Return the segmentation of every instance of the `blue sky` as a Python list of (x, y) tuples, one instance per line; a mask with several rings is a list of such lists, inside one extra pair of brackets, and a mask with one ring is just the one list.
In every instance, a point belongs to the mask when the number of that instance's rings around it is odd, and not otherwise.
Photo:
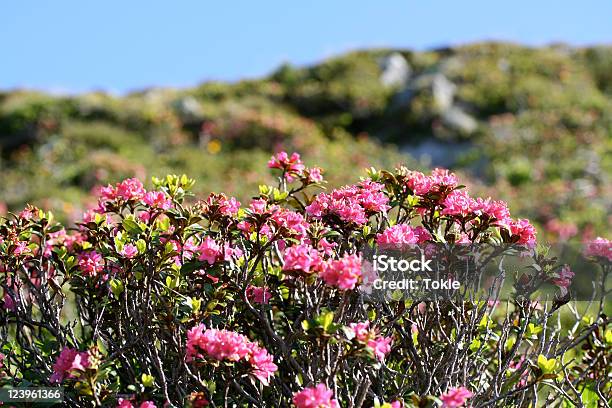
[(188, 0), (170, 1), (110, 0), (94, 2), (79, 0), (33, 1), (24, 0), (0, 2), (0, 89), (26, 87), (58, 92), (79, 92), (96, 89), (121, 92), (152, 86), (190, 86), (209, 79), (232, 80), (265, 75), (285, 61), (300, 65), (312, 63), (350, 49), (378, 46), (403, 47), (418, 49), (492, 39), (539, 45), (560, 41), (578, 45), (601, 43), (612, 44), (612, 2), (608, 0), (558, 1), (542, 0), (487, 1), (483, 0), (377, 1), (343, 0), (265, 1), (220, 1)]

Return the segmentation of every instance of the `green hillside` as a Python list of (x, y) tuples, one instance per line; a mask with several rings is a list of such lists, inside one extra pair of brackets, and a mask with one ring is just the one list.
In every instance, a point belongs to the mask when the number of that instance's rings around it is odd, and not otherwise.
[(0, 92), (0, 140), (1, 156), (0, 201), (13, 211), (30, 202), (46, 208), (62, 209), (61, 218), (74, 219), (91, 202), (90, 193), (93, 187), (133, 175), (143, 178), (170, 173), (186, 173), (198, 181), (197, 192), (223, 191), (242, 198), (257, 185), (272, 180), (264, 166), (273, 150), (299, 151), (308, 165), (319, 165), (329, 170), (331, 185), (339, 185), (363, 174), (363, 167), (392, 166), (401, 163), (413, 168), (444, 166), (463, 173), (474, 191), (509, 201), (515, 215), (534, 219), (553, 238), (562, 230), (571, 231), (574, 224), (582, 235), (607, 234), (612, 216), (612, 46), (578, 49), (561, 45), (542, 48), (528, 48), (511, 44), (487, 43), (421, 52), (381, 49), (351, 52), (308, 67), (282, 66), (266, 78), (229, 83), (209, 82), (187, 89), (152, 89), (118, 97), (98, 92), (74, 96), (55, 96), (29, 91)]

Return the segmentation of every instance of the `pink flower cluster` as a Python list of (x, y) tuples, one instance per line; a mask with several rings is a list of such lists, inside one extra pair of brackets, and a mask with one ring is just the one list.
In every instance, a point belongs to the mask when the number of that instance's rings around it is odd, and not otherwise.
[(277, 225), (286, 229), (293, 235), (302, 240), (306, 239), (309, 226), (308, 222), (304, 219), (303, 215), (297, 212), (288, 210), (281, 208), (275, 208), (275, 212), (272, 214), (271, 218)]
[(260, 287), (251, 285), (246, 288), (246, 295), (249, 301), (260, 304), (268, 304), (270, 297), (271, 299), (271, 294), (267, 287)]
[(467, 400), (473, 396), (473, 393), (464, 387), (459, 387), (457, 388), (451, 388), (445, 393), (440, 396), (440, 400), (442, 401), (442, 408), (458, 408), (463, 406)]
[(191, 253), (194, 249), (197, 254), (200, 261), (206, 261), (210, 266), (221, 260), (229, 260), (233, 257), (238, 257), (242, 256), (242, 251), (237, 248), (233, 248), (228, 244), (222, 246), (210, 237), (206, 237), (197, 248), (189, 247), (188, 249)]
[(108, 200), (114, 200), (118, 198), (125, 200), (125, 201), (138, 200), (142, 199), (146, 192), (141, 182), (136, 178), (130, 178), (119, 183), (114, 187), (110, 185), (100, 188), (100, 194), (103, 199)]
[(104, 265), (104, 261), (101, 255), (94, 250), (89, 252), (83, 252), (78, 255), (78, 264), (80, 268), (86, 275), (91, 276), (95, 276), (103, 270)]
[(414, 171), (410, 173), (406, 182), (406, 186), (416, 195), (423, 196), (433, 192), (434, 193), (439, 192), (444, 189), (450, 189), (455, 188), (458, 184), (458, 180), (454, 173), (452, 173), (445, 169), (436, 168), (432, 171), (431, 176), (427, 176), (420, 172)]
[(361, 225), (366, 223), (370, 215), (388, 210), (388, 197), (383, 193), (384, 185), (367, 180), (361, 182), (357, 185), (347, 186), (334, 190), (330, 194), (321, 193), (315, 199), (306, 209), (307, 213), (312, 217), (320, 219), (327, 215), (339, 217), (341, 221)]
[(317, 183), (323, 181), (322, 171), (319, 167), (315, 167), (307, 169), (302, 162), (299, 154), (294, 152), (290, 156), (284, 151), (282, 151), (271, 157), (268, 163), (268, 167), (283, 170), (285, 179), (290, 182), (294, 181), (297, 177), (305, 178), (308, 183)]
[(299, 244), (301, 245), (292, 246), (285, 249), (284, 254), (284, 260), (283, 271), (298, 271), (307, 274), (317, 273), (322, 271), (324, 266), (324, 262), (320, 255), (319, 251), (308, 244)]
[(134, 256), (138, 255), (138, 250), (136, 246), (128, 243), (129, 244), (125, 244), (119, 253), (126, 258), (130, 259), (136, 257)]
[(338, 401), (332, 397), (334, 397), (333, 392), (327, 388), (325, 384), (321, 383), (313, 387), (307, 387), (293, 395), (293, 402), (297, 408), (339, 408)]
[(213, 217), (218, 214), (224, 216), (234, 216), (238, 213), (241, 203), (233, 197), (229, 198), (223, 194), (211, 193), (204, 203), (204, 211), (208, 217)]
[(346, 255), (342, 258), (337, 260), (333, 260), (326, 262), (323, 269), (319, 275), (326, 284), (337, 287), (342, 290), (349, 290), (354, 289), (361, 279), (362, 275), (361, 267), (362, 263), (361, 258), (357, 255)]
[(50, 382), (55, 383), (59, 383), (66, 379), (73, 378), (78, 378), (89, 365), (89, 356), (88, 352), (79, 352), (77, 349), (65, 347), (61, 352), (53, 366), (53, 373), (50, 378)]
[(467, 217), (471, 215), (482, 216), (492, 219), (499, 225), (503, 225), (512, 222), (506, 203), (489, 199), (475, 198), (470, 197), (466, 190), (454, 190), (444, 199), (443, 204), (444, 208), (441, 213), (444, 215)]
[(145, 194), (142, 201), (150, 207), (162, 210), (167, 210), (173, 207), (172, 200), (165, 192), (161, 191), (150, 191)]
[(590, 243), (586, 244), (583, 252), (584, 256), (591, 257), (598, 257), (606, 259), (612, 263), (612, 241), (605, 239), (601, 237), (598, 237)]
[(383, 361), (385, 357), (391, 350), (392, 337), (384, 337), (379, 335), (376, 330), (370, 329), (369, 322), (352, 323), (350, 327), (355, 334), (356, 340), (364, 344), (372, 349), (377, 359)]
[(511, 233), (513, 237), (517, 237), (516, 243), (529, 246), (534, 246), (536, 243), (536, 232), (535, 227), (533, 227), (527, 219), (518, 219), (510, 222), (508, 226)]
[(385, 229), (382, 233), (378, 234), (376, 240), (377, 244), (386, 248), (392, 247), (398, 249), (405, 245), (418, 244), (423, 243), (431, 239), (431, 236), (427, 230), (420, 226), (414, 228), (407, 224), (398, 224)]
[(275, 155), (269, 160), (268, 165), (269, 168), (275, 168), (283, 170), (284, 176), (289, 182), (293, 181), (297, 177), (302, 176), (305, 169), (305, 167), (301, 159), (299, 154), (294, 152), (289, 156), (285, 151), (281, 151)]
[(570, 269), (569, 265), (563, 265), (558, 273), (555, 277), (550, 280), (555, 285), (561, 288), (566, 288), (570, 286), (575, 273)]
[[(129, 400), (120, 398), (118, 402), (117, 408), (134, 408), (134, 406)], [(139, 408), (156, 408), (156, 405), (151, 401), (143, 401), (139, 406)]]
[(256, 343), (251, 341), (244, 335), (227, 330), (207, 329), (202, 323), (189, 330), (187, 334), (187, 353), (186, 358), (188, 362), (194, 359), (199, 358), (209, 357), (219, 361), (246, 361), (252, 366), (252, 374), (264, 384), (268, 385), (271, 376), (277, 371), (277, 367), (273, 361), (273, 357), (268, 353), (266, 349), (261, 347)]

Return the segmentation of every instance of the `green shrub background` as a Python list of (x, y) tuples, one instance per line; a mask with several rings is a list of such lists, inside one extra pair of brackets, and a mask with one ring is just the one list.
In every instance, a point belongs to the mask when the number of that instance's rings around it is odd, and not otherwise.
[[(354, 180), (367, 167), (391, 167), (400, 163), (418, 170), (433, 166), (430, 161), (408, 154), (422, 142), (432, 142), (449, 152), (450, 167), (469, 180), (472, 191), (507, 200), (515, 215), (529, 218), (542, 227), (555, 218), (579, 227), (578, 238), (606, 235), (610, 223), (612, 202), (612, 47), (572, 48), (562, 45), (534, 49), (507, 43), (482, 43), (422, 52), (382, 49), (357, 51), (335, 57), (309, 67), (282, 66), (266, 78), (229, 83), (209, 82), (187, 89), (149, 89), (119, 97), (100, 92), (69, 96), (56, 96), (30, 91), (0, 92), (0, 201), (10, 210), (19, 210), (27, 202), (55, 210), (63, 220), (74, 220), (92, 201), (91, 188), (131, 176), (144, 178), (169, 173), (185, 173), (198, 180), (195, 193), (222, 191), (244, 200), (257, 185), (272, 181), (264, 165), (273, 150), (300, 151), (307, 164), (326, 168), (332, 187)], [(429, 86), (416, 86), (433, 75), (442, 75), (456, 87), (452, 104), (476, 120), (477, 127), (467, 132), (447, 124)], [(384, 86), (381, 82), (381, 60), (395, 52), (401, 53), (412, 69), (408, 94), (405, 86)]]

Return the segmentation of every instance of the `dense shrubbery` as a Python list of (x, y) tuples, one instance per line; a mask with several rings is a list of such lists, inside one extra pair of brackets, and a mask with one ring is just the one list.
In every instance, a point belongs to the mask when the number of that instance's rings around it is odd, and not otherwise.
[[(306, 168), (298, 155), (277, 154), (267, 165), (280, 173), (278, 187), (262, 185), (258, 195), (245, 206), (223, 194), (212, 194), (190, 206), (185, 200), (195, 181), (176, 175), (154, 180), (154, 189), (147, 191), (136, 178), (99, 189), (97, 208), (88, 212), (73, 230), (55, 223), (50, 213), (29, 207), (0, 224), (0, 284), (3, 296), (0, 309), (0, 384), (64, 384), (69, 406), (261, 406), (295, 406), (299, 408), (434, 406), (570, 406), (581, 402), (592, 408), (610, 397), (610, 320), (604, 313), (606, 298), (596, 299), (595, 311), (583, 317), (574, 311), (574, 324), (564, 328), (557, 319), (568, 301), (567, 292), (553, 302), (541, 304), (519, 296), (502, 306), (496, 302), (379, 300), (360, 290), (365, 281), (361, 252), (371, 245), (429, 243), (512, 243), (535, 251), (536, 231), (526, 219), (512, 219), (505, 202), (470, 198), (453, 173), (437, 169), (428, 176), (402, 167), (392, 172), (371, 170), (367, 179), (335, 190), (319, 192), (324, 183), (320, 168)], [(539, 249), (533, 267), (534, 274), (564, 289), (568, 286), (573, 272), (541, 254)], [(585, 249), (605, 274), (610, 272), (611, 242), (601, 239)]]

